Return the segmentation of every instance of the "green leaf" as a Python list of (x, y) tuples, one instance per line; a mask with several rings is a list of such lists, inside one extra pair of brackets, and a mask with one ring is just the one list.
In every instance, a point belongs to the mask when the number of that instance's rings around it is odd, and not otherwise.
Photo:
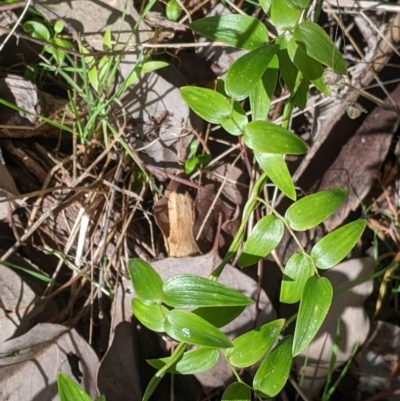
[(334, 213), (346, 199), (347, 191), (343, 189), (335, 189), (333, 190), (328, 190), (319, 192), (305, 197), (292, 204), (287, 210), (285, 214), (286, 219), (292, 229), (298, 231), (304, 231), (313, 228), (322, 222)]
[(259, 3), (263, 10), (265, 14), (269, 14), (270, 9), (272, 1), (273, 0), (259, 0)]
[(180, 7), (178, 2), (176, 1), (178, 0), (169, 0), (166, 6), (166, 15), (168, 20), (173, 21), (177, 21), (179, 17), (180, 11)]
[(184, 167), (184, 171), (186, 175), (189, 175), (194, 171), (198, 164), (198, 160), (197, 157), (193, 157), (185, 160)]
[(151, 399), (150, 398), (158, 386), (162, 379), (164, 375), (164, 374), (160, 375), (154, 375), (151, 379), (149, 383), (148, 383), (143, 396), (142, 401), (148, 401)]
[(231, 97), (239, 101), (245, 99), (254, 89), (264, 73), (278, 48), (276, 45), (270, 44), (259, 47), (236, 60), (230, 68), (226, 76), (225, 87), (226, 93)]
[(294, 38), (310, 57), (331, 68), (336, 72), (342, 74), (347, 74), (347, 69), (346, 64), (341, 54), (330, 38), (320, 26), (311, 22), (303, 22), (297, 26), (293, 33)]
[(201, 317), (216, 327), (220, 328), (226, 325), (232, 321), (236, 318), (242, 313), (246, 306), (232, 306), (230, 307), (206, 307), (198, 308), (192, 311), (192, 313), (197, 315)]
[(289, 7), (287, 1), (277, 0), (272, 0), (270, 11), (270, 17), (272, 21), (276, 28), (280, 30), (287, 30), (293, 28), (297, 23), (299, 19), (301, 14), (301, 10), (296, 9)]
[(208, 154), (200, 154), (196, 156), (198, 161), (199, 166), (200, 165), (204, 165), (210, 162), (212, 156)]
[(279, 66), (279, 61), (277, 55), (274, 55), (269, 64), (261, 79), (257, 83), (255, 87), (252, 91), (249, 96), (250, 103), (252, 116), (252, 120), (255, 121), (259, 120), (264, 121), (267, 119), (271, 103), (272, 98), (274, 94), (278, 78)]
[(312, 82), (317, 88), (321, 92), (327, 95), (330, 95), (329, 85), (323, 85), (323, 75), (324, 71), (321, 63), (308, 56), (302, 46), (297, 44), (293, 38), (287, 43), (287, 49), (289, 56), (293, 62), (296, 66), (308, 80)]
[(277, 346), (267, 356), (257, 371), (253, 381), (253, 388), (264, 396), (270, 398), (274, 397), (281, 391), (285, 384), (289, 375), (292, 362), (292, 348), (293, 338), (291, 335), (283, 338)]
[(289, 7), (297, 9), (306, 9), (312, 2), (312, 0), (286, 0), (287, 3)]
[(245, 267), (252, 265), (268, 255), (279, 243), (283, 237), (284, 229), (284, 223), (274, 215), (269, 215), (260, 219), (254, 227), (249, 237), (246, 242), (243, 250), (238, 261), (238, 266)]
[(181, 307), (188, 308), (192, 307), (225, 306), (232, 306), (251, 305), (253, 301), (241, 293), (231, 288), (212, 280), (195, 275), (184, 274), (178, 275), (171, 278), (164, 283), (163, 290), (164, 295), (163, 300), (167, 305), (174, 307)]
[(238, 382), (234, 382), (229, 385), (224, 392), (221, 401), (251, 401), (251, 389), (244, 383)]
[(286, 265), (283, 273), (283, 277), (280, 294), (280, 302), (290, 304), (298, 302), (301, 298), (303, 290), (308, 278), (312, 276), (314, 272), (314, 267), (312, 261), (308, 255), (301, 253), (296, 253), (291, 256)]
[(57, 381), (58, 393), (61, 401), (92, 401), (91, 397), (77, 384), (71, 379), (66, 375), (60, 372), (57, 376)]
[(56, 20), (53, 27), (54, 29), (55, 35), (57, 35), (62, 32), (64, 28), (64, 25), (61, 21), (57, 20)]
[(134, 290), (139, 299), (146, 305), (158, 304), (162, 302), (163, 298), (162, 288), (163, 282), (158, 273), (147, 263), (139, 259), (136, 258), (129, 260), (128, 267)]
[(107, 52), (112, 50), (111, 33), (111, 32), (110, 28), (107, 28), (103, 36), (103, 51)]
[(335, 230), (318, 241), (312, 249), (311, 256), (318, 268), (323, 269), (328, 269), (334, 266), (347, 256), (347, 255), (353, 248), (360, 238), (364, 231), (367, 223), (366, 220), (360, 219)]
[(306, 144), (298, 136), (279, 126), (270, 122), (264, 121), (252, 121), (244, 128), (244, 136), (243, 138), (246, 145), (251, 149), (257, 152), (280, 154), (292, 154), (297, 155), (306, 153), (308, 149)]
[(194, 140), (190, 143), (189, 147), (190, 151), (190, 154), (195, 155), (197, 152), (199, 145), (199, 144), (198, 140)]
[(277, 54), (279, 60), (280, 72), (285, 83), (288, 89), (291, 94), (293, 93), (296, 81), (298, 70), (291, 60), (288, 54), (287, 49), (280, 49)]
[[(51, 42), (56, 44), (57, 45), (61, 47), (63, 47), (67, 49), (73, 49), (74, 47), (74, 45), (69, 41), (65, 39), (57, 38), (53, 38)], [(62, 52), (64, 51), (60, 50), (58, 51)]]
[(255, 157), (257, 161), (261, 168), (265, 171), (272, 182), (289, 198), (296, 201), (297, 194), (289, 171), (286, 163), (283, 156), (278, 154), (273, 154), (254, 152)]
[(94, 65), (88, 72), (88, 78), (91, 85), (97, 93), (98, 89), (99, 82), (98, 79), (98, 73), (96, 65)]
[(179, 310), (170, 310), (166, 316), (165, 329), (166, 333), (175, 340), (191, 344), (209, 347), (222, 348), (228, 348), (232, 347), (232, 344), (228, 338), (222, 332), (202, 318), (190, 312)]
[[(167, 373), (189, 375), (197, 374), (208, 370), (214, 367), (218, 362), (220, 355), (219, 351), (214, 348), (201, 347), (197, 349), (184, 353), (182, 357), (178, 362), (167, 369)], [(165, 358), (146, 360), (151, 366), (159, 370), (163, 367), (170, 361), (170, 357)]]
[(232, 115), (224, 119), (220, 122), (221, 126), (229, 133), (236, 136), (241, 135), (244, 128), (248, 123), (248, 118), (240, 103), (234, 100), (233, 105)]
[(226, 356), (230, 364), (236, 367), (245, 368), (250, 366), (258, 362), (265, 355), (275, 342), (281, 331), (285, 322), (285, 319), (278, 319), (246, 333), (236, 338), (233, 342), (234, 347), (227, 350), (226, 352)]
[(307, 281), (301, 298), (299, 310), (296, 322), (293, 345), (293, 356), (300, 354), (309, 344), (315, 336), (325, 319), (332, 301), (333, 291), (331, 283), (327, 278), (311, 276)]
[(159, 69), (167, 67), (169, 65), (167, 62), (155, 60), (153, 61), (149, 61), (144, 63), (141, 67), (141, 72), (143, 73), (147, 73), (152, 72)]
[(128, 75), (126, 79), (123, 83), (123, 86), (125, 89), (134, 83), (138, 80), (140, 75), (154, 71), (158, 69), (166, 67), (168, 63), (161, 61), (151, 61), (147, 62), (143, 63), (145, 64), (135, 66), (135, 67)]
[(40, 22), (36, 21), (28, 21), (23, 24), (23, 29), (34, 38), (42, 40), (47, 42), (50, 41), (50, 36), (51, 38), (50, 32), (46, 25)]
[[(53, 56), (56, 63), (58, 67), (61, 67), (64, 61), (65, 57), (65, 52), (56, 48), (52, 46), (45, 46), (44, 49), (44, 51), (49, 53)], [(54, 39), (51, 41), (54, 42), (58, 40), (58, 38)]]
[(232, 108), (230, 103), (223, 95), (215, 91), (209, 89), (196, 87), (187, 86), (181, 88), (180, 91), (183, 98), (192, 110), (202, 118), (210, 123), (219, 124), (225, 119), (230, 117)]
[(161, 305), (148, 305), (144, 304), (141, 300), (137, 298), (132, 298), (132, 312), (142, 325), (153, 331), (158, 332), (164, 332), (164, 325), (165, 317), (168, 312), (168, 309)]
[(264, 24), (260, 21), (252, 17), (238, 14), (231, 14), (229, 15), (208, 17), (203, 19), (198, 20), (190, 24), (190, 28), (197, 32), (214, 40), (219, 41), (232, 46), (249, 50), (253, 50), (265, 44), (268, 40), (268, 31)]

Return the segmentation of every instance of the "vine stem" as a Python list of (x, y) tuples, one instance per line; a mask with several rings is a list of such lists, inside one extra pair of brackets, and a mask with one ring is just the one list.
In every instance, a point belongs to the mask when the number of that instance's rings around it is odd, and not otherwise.
[(209, 279), (215, 281), (217, 281), (224, 268), (237, 253), (243, 239), (246, 227), (251, 214), (259, 202), (259, 196), (265, 183), (267, 179), (267, 174), (263, 173), (256, 181), (249, 198), (244, 208), (242, 221), (238, 230), (224, 258), (214, 271), (210, 274)]

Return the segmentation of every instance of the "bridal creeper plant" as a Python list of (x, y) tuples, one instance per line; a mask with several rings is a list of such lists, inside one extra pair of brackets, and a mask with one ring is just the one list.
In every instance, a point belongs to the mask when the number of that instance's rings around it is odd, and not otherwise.
[[(224, 81), (219, 81), (215, 90), (189, 86), (181, 88), (181, 95), (193, 111), (209, 123), (221, 125), (231, 135), (241, 137), (245, 145), (253, 151), (255, 158), (263, 172), (255, 183), (244, 209), (241, 225), (225, 257), (208, 279), (192, 275), (177, 275), (164, 282), (150, 265), (139, 259), (129, 261), (129, 270), (137, 298), (132, 301), (133, 314), (145, 326), (153, 331), (167, 334), (179, 343), (170, 357), (147, 361), (157, 370), (146, 389), (142, 400), (148, 400), (165, 374), (196, 374), (210, 369), (223, 357), (229, 364), (237, 380), (224, 391), (222, 401), (250, 400), (253, 391), (258, 399), (276, 396), (285, 385), (295, 356), (303, 352), (315, 336), (327, 315), (333, 295), (331, 282), (320, 275), (320, 271), (332, 268), (346, 257), (360, 238), (366, 226), (366, 220), (356, 220), (328, 234), (316, 243), (308, 255), (296, 237), (296, 232), (311, 229), (327, 219), (345, 200), (347, 193), (343, 188), (318, 192), (296, 201), (296, 192), (285, 161), (285, 155), (301, 155), (307, 153), (307, 145), (287, 128), (295, 105), (301, 109), (305, 107), (310, 83), (324, 94), (331, 94), (325, 71), (341, 76), (347, 73), (346, 65), (340, 53), (323, 29), (316, 24), (322, 1), (315, 6), (314, 22), (309, 20), (311, 0), (259, 0), (260, 5), (280, 34), (271, 39), (263, 22), (246, 15), (215, 16), (193, 22), (190, 26), (194, 31), (217, 41), (249, 51), (231, 65)], [(298, 251), (291, 256), (285, 267), (280, 294), (280, 302), (291, 304), (299, 302), (294, 335), (283, 334), (285, 319), (277, 319), (231, 340), (219, 329), (234, 319), (253, 301), (242, 294), (217, 282), (225, 266), (241, 251), (238, 261), (240, 268), (252, 265), (268, 255), (280, 242), (286, 229), (298, 245)], [(283, 79), (290, 95), (284, 107), (281, 125), (266, 121), (279, 76)], [(280, 191), (294, 202), (282, 216), (260, 196), (267, 180), (271, 181)], [(247, 223), (255, 208), (261, 204), (265, 205), (268, 214), (259, 220), (243, 245)], [(242, 381), (236, 370), (249, 367), (261, 361), (250, 387)], [(240, 102), (247, 99), (250, 105), (250, 122)], [(65, 384), (65, 376), (60, 379)]]
[[(325, 70), (341, 75), (347, 74), (346, 65), (340, 53), (323, 29), (315, 23), (307, 20), (311, 0), (260, 0), (260, 4), (280, 33), (278, 37), (270, 40), (266, 26), (258, 20), (246, 15), (215, 16), (196, 21), (190, 25), (193, 30), (214, 40), (249, 51), (231, 66), (224, 81), (219, 81), (215, 90), (189, 86), (181, 88), (181, 95), (193, 111), (209, 123), (221, 125), (230, 135), (241, 136), (245, 145), (250, 148), (263, 172), (255, 184), (245, 207), (241, 225), (225, 258), (208, 279), (192, 275), (177, 275), (164, 282), (152, 267), (139, 259), (130, 260), (129, 269), (137, 297), (132, 302), (133, 313), (143, 325), (156, 332), (165, 332), (179, 343), (171, 357), (148, 361), (157, 371), (146, 389), (143, 400), (148, 400), (165, 373), (196, 374), (212, 368), (221, 357), (226, 359), (238, 380), (224, 391), (222, 400), (250, 400), (252, 390), (259, 397), (273, 397), (281, 391), (287, 380), (294, 357), (304, 351), (319, 330), (329, 309), (333, 294), (331, 282), (320, 275), (319, 270), (330, 269), (341, 261), (352, 249), (364, 231), (366, 220), (357, 220), (330, 233), (316, 243), (308, 255), (302, 247), (294, 232), (312, 229), (330, 216), (345, 200), (347, 193), (344, 189), (327, 190), (296, 200), (296, 192), (285, 161), (285, 154), (300, 155), (307, 152), (307, 145), (287, 128), (294, 107), (305, 108), (310, 83), (323, 93), (329, 95), (330, 91)], [(300, 301), (294, 335), (282, 335), (285, 319), (277, 319), (244, 334), (230, 341), (219, 329), (234, 319), (253, 301), (242, 294), (217, 282), (226, 264), (234, 258), (242, 245), (247, 224), (251, 214), (259, 204), (264, 204), (268, 213), (258, 221), (245, 243), (238, 260), (239, 267), (251, 266), (268, 255), (280, 242), (287, 229), (298, 245), (298, 252), (292, 255), (285, 266), (280, 295), (280, 302), (292, 304)], [(281, 126), (265, 121), (280, 74), (290, 93), (284, 108)], [(267, 179), (294, 202), (282, 216), (260, 197)], [(260, 362), (251, 386), (244, 383), (235, 370), (249, 367)], [(239, 102), (250, 99), (251, 122)], [(318, 15), (322, 1), (316, 7)]]

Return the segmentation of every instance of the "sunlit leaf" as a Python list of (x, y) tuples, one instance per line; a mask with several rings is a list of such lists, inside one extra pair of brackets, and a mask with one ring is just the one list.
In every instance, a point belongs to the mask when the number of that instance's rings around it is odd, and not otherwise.
[(278, 48), (276, 45), (270, 44), (260, 47), (244, 55), (234, 62), (228, 71), (225, 83), (225, 90), (228, 95), (238, 101), (245, 99), (254, 89), (264, 73)]
[(285, 336), (280, 342), (267, 356), (257, 371), (253, 381), (253, 388), (264, 396), (270, 398), (274, 397), (281, 391), (285, 384), (289, 375), (292, 362), (292, 350), (293, 336)]
[(162, 302), (163, 296), (162, 290), (163, 282), (158, 273), (147, 263), (139, 259), (135, 258), (130, 260), (129, 259), (128, 267), (133, 287), (137, 296), (144, 304), (149, 305), (160, 303)]
[(304, 288), (300, 303), (295, 329), (293, 345), (293, 356), (300, 354), (309, 344), (315, 336), (325, 319), (332, 301), (333, 291), (331, 283), (327, 278), (311, 276), (307, 281)]
[(181, 310), (170, 310), (166, 316), (165, 329), (166, 333), (175, 340), (195, 345), (199, 345), (208, 347), (223, 348), (228, 348), (232, 347), (232, 344), (228, 338), (218, 329), (200, 317), (192, 313)]
[(252, 121), (244, 128), (244, 141), (247, 146), (257, 152), (281, 154), (293, 154), (297, 155), (307, 153), (307, 145), (296, 135), (282, 127), (267, 121)]
[(229, 385), (224, 392), (221, 401), (251, 401), (251, 390), (249, 386), (248, 386), (244, 383), (238, 382), (234, 382)]
[(192, 110), (202, 118), (210, 123), (219, 124), (231, 115), (231, 105), (227, 99), (221, 94), (215, 91), (209, 89), (196, 87), (187, 86), (181, 88), (180, 91), (183, 98)]
[(308, 255), (301, 253), (296, 253), (291, 256), (286, 265), (283, 274), (283, 279), (281, 285), (280, 298), (280, 302), (290, 304), (298, 302), (301, 298), (304, 287), (309, 277), (311, 277), (314, 273), (314, 269), (312, 261)]
[(258, 362), (265, 355), (275, 342), (279, 335), (285, 322), (285, 319), (278, 319), (264, 325), (248, 332), (236, 338), (233, 342), (234, 347), (227, 350), (226, 352), (226, 356), (232, 366), (243, 368), (248, 367)]
[(270, 154), (266, 153), (254, 152), (256, 160), (262, 169), (267, 173), (270, 180), (289, 198), (296, 201), (296, 191), (289, 171), (286, 163), (283, 156), (278, 154)]
[(56, 20), (53, 27), (54, 28), (54, 32), (56, 36), (57, 35), (62, 32), (64, 28), (64, 24), (59, 20)]
[(244, 310), (246, 306), (233, 306), (229, 307), (206, 307), (198, 308), (192, 311), (192, 313), (197, 315), (201, 317), (216, 327), (220, 328), (226, 325), (232, 321), (240, 315)]
[(155, 60), (151, 61), (148, 61), (142, 64), (141, 69), (142, 73), (147, 73), (152, 72), (165, 67), (168, 66), (168, 63), (163, 61)]
[[(53, 56), (56, 63), (58, 67), (61, 67), (64, 61), (65, 57), (65, 52), (62, 50), (57, 49), (56, 47), (50, 46), (45, 46), (43, 50), (49, 53)], [(56, 39), (53, 40), (57, 40), (57, 37)]]
[(32, 21), (28, 21), (23, 24), (23, 29), (34, 38), (42, 40), (47, 42), (49, 41), (51, 36), (49, 30), (46, 25), (40, 22), (31, 20)]
[(259, 3), (263, 10), (265, 14), (267, 14), (269, 13), (272, 1), (273, 0), (259, 0)]
[(77, 384), (73, 380), (63, 373), (59, 373), (57, 376), (57, 380), (58, 394), (60, 398), (60, 401), (92, 401), (91, 397)]
[(289, 7), (297, 9), (305, 9), (311, 4), (313, 0), (286, 0), (287, 3)]
[(328, 190), (319, 192), (305, 197), (299, 200), (290, 206), (285, 213), (285, 217), (291, 228), (297, 231), (304, 231), (314, 227), (321, 223), (336, 211), (344, 201), (347, 195), (347, 191), (343, 189), (336, 189), (332, 190)]
[(277, 0), (272, 0), (271, 8), (269, 13), (272, 21), (276, 28), (281, 30), (285, 30), (293, 28), (297, 23), (301, 14), (301, 10), (292, 8), (288, 5), (287, 1)]
[(158, 332), (164, 332), (164, 325), (165, 317), (168, 311), (164, 306), (155, 304), (156, 305), (148, 305), (144, 304), (141, 300), (137, 298), (132, 298), (132, 312), (142, 325), (153, 331)]
[(163, 290), (163, 301), (168, 305), (174, 307), (188, 307), (229, 306), (251, 305), (253, 301), (241, 293), (231, 288), (212, 280), (207, 279), (196, 275), (181, 274), (171, 278), (164, 283)]
[(294, 38), (310, 57), (331, 68), (336, 72), (343, 74), (347, 74), (347, 69), (346, 64), (341, 54), (325, 31), (318, 25), (312, 22), (305, 21), (297, 26), (293, 33)]
[[(214, 348), (202, 347), (197, 349), (184, 353), (182, 357), (178, 362), (167, 369), (167, 373), (187, 375), (191, 374), (194, 375), (208, 370), (214, 367), (218, 362), (220, 355), (219, 351)], [(165, 358), (146, 360), (153, 367), (157, 369), (162, 369), (170, 360), (170, 356)]]
[(337, 229), (324, 237), (316, 243), (311, 252), (311, 256), (319, 269), (329, 269), (337, 264), (348, 255), (360, 238), (364, 231), (367, 223), (366, 220), (359, 219)]
[(302, 47), (302, 45), (298, 45), (293, 38), (287, 43), (287, 50), (290, 57), (292, 61), (305, 77), (309, 80), (316, 86), (318, 90), (327, 95), (331, 93), (328, 85), (324, 85), (323, 78), (324, 70), (320, 62), (319, 62), (307, 55), (305, 51)]
[(237, 14), (229, 14), (231, 15), (215, 16), (198, 20), (190, 24), (190, 28), (197, 32), (214, 40), (219, 41), (232, 46), (249, 50), (255, 49), (265, 44), (268, 40), (268, 32), (266, 27), (261, 21), (249, 16)]
[(257, 222), (245, 244), (244, 248), (238, 261), (239, 267), (244, 267), (252, 265), (268, 255), (279, 243), (283, 237), (284, 229), (284, 223), (274, 215), (270, 215), (262, 218)]
[(108, 27), (104, 33), (103, 38), (103, 51), (108, 51), (112, 50), (111, 33), (110, 27), (109, 29)]
[(170, 0), (167, 2), (166, 9), (166, 15), (168, 20), (173, 21), (177, 21), (179, 17), (180, 11), (180, 6), (177, 0)]
[(98, 75), (98, 71), (96, 65), (94, 65), (88, 72), (88, 78), (91, 85), (97, 93), (99, 84)]

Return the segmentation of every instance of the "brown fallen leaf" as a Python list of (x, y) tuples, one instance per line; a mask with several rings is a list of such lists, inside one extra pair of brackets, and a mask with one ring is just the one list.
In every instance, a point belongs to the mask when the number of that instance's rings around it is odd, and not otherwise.
[(17, 335), (25, 334), (31, 326), (34, 318), (43, 311), (44, 305), (36, 305), (40, 298), (22, 278), (12, 269), (0, 264), (0, 344)]
[[(324, 276), (330, 279), (335, 293), (329, 312), (321, 328), (307, 350), (295, 359), (299, 375), (304, 376), (301, 387), (306, 396), (312, 398), (318, 395), (326, 380), (338, 323), (340, 323), (341, 336), (335, 368), (339, 367), (348, 360), (356, 344), (362, 344), (368, 336), (370, 324), (369, 319), (363, 306), (365, 299), (373, 292), (373, 280), (364, 281), (373, 274), (375, 265), (373, 258), (361, 258), (348, 260), (325, 272)], [(341, 288), (346, 288), (353, 283), (355, 287), (340, 293)], [(307, 357), (306, 367), (303, 365)], [(362, 281), (362, 284), (355, 284)]]
[(8, 171), (7, 167), (0, 162), (0, 223), (6, 223), (11, 226), (12, 220), (12, 215), (13, 211), (21, 205), (23, 201), (19, 200), (5, 201), (5, 199), (13, 197), (20, 194), (11, 175)]
[(79, 384), (93, 399), (98, 395), (96, 387), (96, 375), (99, 363), (96, 354), (83, 338), (73, 329), (71, 330), (62, 325), (42, 323), (36, 326), (24, 335), (0, 344), (0, 399), (10, 401), (32, 400), (49, 401), (59, 400), (56, 379), (59, 372), (65, 373)]
[(15, 138), (26, 138), (41, 134), (49, 134), (55, 136), (59, 135), (58, 130), (52, 130), (45, 124), (41, 124), (39, 118), (35, 115), (42, 115), (49, 117), (58, 110), (60, 110), (66, 105), (67, 101), (63, 99), (57, 98), (49, 94), (39, 91), (35, 84), (17, 75), (10, 74), (5, 77), (0, 78), (0, 98), (1, 98), (27, 111), (27, 114), (21, 111), (17, 111), (0, 104), (0, 124), (8, 127), (0, 128), (0, 138), (10, 137)]
[(100, 394), (105, 395), (107, 401), (140, 401), (142, 397), (140, 383), (140, 375), (138, 367), (136, 336), (133, 326), (130, 322), (122, 321), (116, 325), (112, 330), (112, 342), (105, 356), (101, 362), (97, 377), (97, 383)]
[(385, 393), (378, 399), (383, 399), (389, 401), (399, 401), (399, 386), (398, 384), (400, 379), (399, 364), (398, 358), (400, 353), (400, 328), (397, 326), (388, 322), (380, 321), (374, 323), (372, 332), (361, 351), (361, 360), (359, 366), (359, 371), (360, 377), (358, 387), (358, 392), (362, 399), (375, 395), (380, 392)]
[[(379, 171), (386, 157), (392, 142), (393, 135), (397, 129), (397, 123), (398, 117), (395, 113), (376, 107), (367, 116), (361, 125), (344, 146), (334, 162), (325, 173), (317, 190), (322, 190), (341, 187), (349, 189), (349, 194), (345, 202), (337, 212), (324, 222), (327, 231), (330, 232), (344, 222), (350, 212), (355, 210), (371, 190), (376, 175)], [(400, 107), (400, 85), (391, 93), (391, 97), (396, 104)]]

